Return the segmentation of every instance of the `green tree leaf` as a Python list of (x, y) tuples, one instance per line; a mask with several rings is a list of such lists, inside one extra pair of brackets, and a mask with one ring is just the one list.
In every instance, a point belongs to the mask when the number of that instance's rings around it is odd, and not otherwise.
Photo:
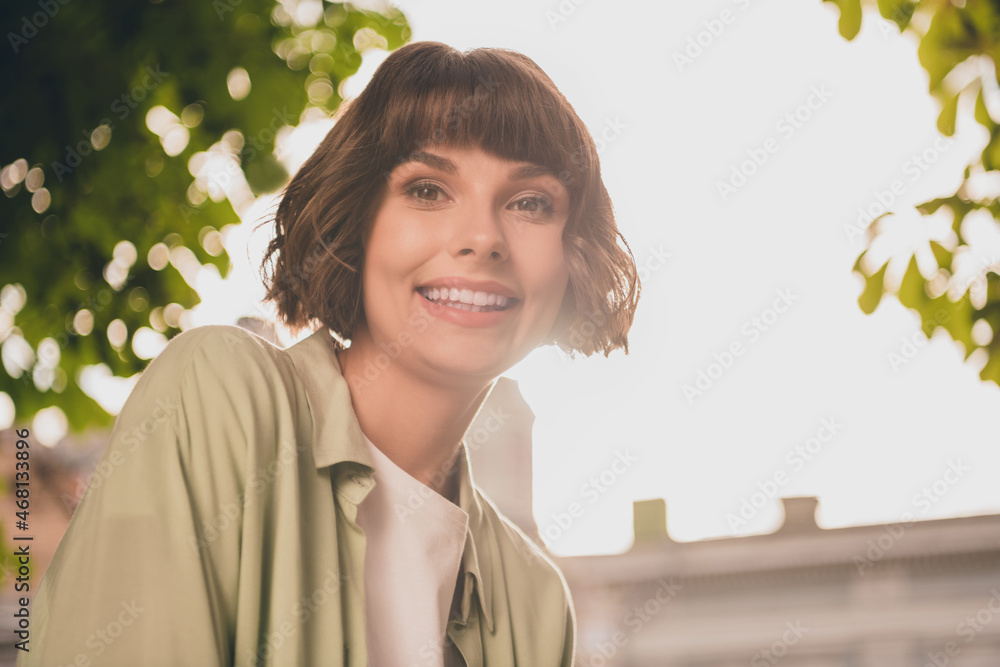
[(939, 266), (950, 271), (952, 266), (953, 253), (936, 241), (932, 240), (928, 243)]
[(937, 127), (940, 132), (946, 136), (952, 136), (955, 131), (958, 104), (961, 92), (960, 91), (954, 95), (949, 97), (943, 101), (941, 110), (937, 120)]
[(974, 116), (977, 121), (978, 122), (989, 130), (993, 129), (994, 125), (986, 107), (983, 95), (983, 89), (980, 87), (978, 91), (975, 105)]
[(880, 14), (886, 19), (894, 21), (901, 31), (906, 29), (911, 20), (918, 3), (910, 0), (878, 0), (877, 4)]
[(840, 12), (840, 18), (838, 24), (838, 28), (841, 35), (848, 40), (853, 40), (860, 30), (862, 21), (862, 9), (860, 0), (822, 0), (825, 2), (831, 2), (839, 8)]
[(922, 305), (927, 301), (927, 296), (925, 290), (925, 281), (920, 273), (915, 256), (912, 256), (902, 279), (899, 287), (896, 292), (897, 297), (901, 304), (909, 308), (919, 310)]
[(866, 278), (864, 289), (858, 299), (859, 306), (865, 314), (870, 314), (875, 311), (881, 300), (884, 289), (884, 280), (885, 274), (888, 264), (884, 264), (877, 272)]

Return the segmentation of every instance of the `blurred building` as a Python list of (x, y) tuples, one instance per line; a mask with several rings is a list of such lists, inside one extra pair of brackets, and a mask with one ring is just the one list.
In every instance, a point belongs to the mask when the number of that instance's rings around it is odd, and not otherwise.
[(573, 590), (578, 617), (580, 665), (644, 667), (772, 667), (972, 667), (1000, 667), (1000, 515), (995, 515), (820, 530), (814, 519), (816, 498), (784, 498), (785, 523), (773, 534), (682, 543), (672, 541), (667, 531), (665, 505), (660, 499), (635, 503), (635, 545), (623, 555), (557, 558)]
[[(773, 534), (678, 543), (669, 536), (665, 503), (661, 500), (638, 501), (634, 506), (635, 542), (628, 552), (616, 556), (552, 557), (562, 569), (573, 592), (578, 624), (577, 665), (584, 667), (853, 667), (1000, 667), (1000, 515), (921, 521), (821, 530), (815, 520), (817, 498), (783, 498), (785, 523)], [(513, 416), (510, 429), (473, 453), (474, 478), (492, 500), (537, 542), (538, 532), (531, 514), (531, 487), (513, 482), (531, 479), (530, 427), (534, 417), (511, 381), (488, 397)], [(483, 426), (483, 410), (466, 435)]]

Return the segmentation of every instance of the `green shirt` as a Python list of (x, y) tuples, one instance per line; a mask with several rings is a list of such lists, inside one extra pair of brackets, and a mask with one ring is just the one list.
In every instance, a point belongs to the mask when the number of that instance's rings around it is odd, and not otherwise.
[[(367, 664), (364, 587), (365, 535), (356, 522), (358, 505), (373, 487), (373, 467), (328, 330), (322, 329), (283, 351), (242, 328), (212, 324), (178, 334), (142, 374), (115, 423), (109, 445), (32, 601), (29, 652), (19, 654), (18, 667), (66, 665), (179, 666), (235, 665), (361, 667)], [(459, 504), (470, 516), (461, 567), (459, 612), (448, 621), (447, 634), (469, 666), (571, 667), (574, 655), (575, 615), (569, 588), (556, 565), (492, 504), (472, 482), (467, 442), (462, 441)], [(414, 656), (414, 665), (425, 664), (426, 656)]]

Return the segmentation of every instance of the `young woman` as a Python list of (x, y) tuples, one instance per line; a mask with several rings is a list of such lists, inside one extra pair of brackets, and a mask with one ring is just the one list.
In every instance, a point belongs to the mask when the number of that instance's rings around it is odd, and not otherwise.
[(94, 476), (33, 602), (31, 650), (18, 665), (196, 665), (497, 666), (570, 667), (574, 657), (575, 615), (569, 590), (558, 568), (481, 493), (472, 480), (464, 435), (497, 377), (542, 343), (587, 354), (625, 348), (640, 290), (634, 260), (616, 227), (593, 141), (570, 105), (533, 61), (515, 51), (480, 49), (462, 53), (439, 43), (413, 43), (389, 55), (359, 98), (344, 105), (333, 129), (288, 185), (275, 217), (275, 235), (265, 259), (269, 295), (291, 328), (317, 327), (315, 332), (283, 351), (239, 327), (207, 326), (180, 333), (144, 372), (116, 422), (100, 476)]

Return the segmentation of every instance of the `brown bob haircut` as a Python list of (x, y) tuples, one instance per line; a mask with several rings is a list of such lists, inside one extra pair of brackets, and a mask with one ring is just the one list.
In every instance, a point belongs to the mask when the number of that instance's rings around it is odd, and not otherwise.
[(388, 174), (410, 154), (436, 144), (477, 147), (501, 159), (529, 162), (553, 169), (570, 193), (570, 210), (562, 240), (570, 277), (564, 302), (547, 342), (556, 344), (571, 355), (628, 349), (628, 336), (641, 288), (633, 255), (615, 223), (611, 201), (602, 180), (594, 142), (583, 122), (547, 75), (527, 56), (507, 49), (481, 48), (463, 53), (439, 42), (415, 42), (400, 48), (386, 58), (360, 96), (342, 105), (334, 126), (287, 186), (274, 216), (275, 235), (261, 264), (268, 298), (274, 301), (284, 323), (296, 332), (318, 321), (343, 339), (350, 339), (363, 319), (362, 268), (370, 224), (383, 198)]

